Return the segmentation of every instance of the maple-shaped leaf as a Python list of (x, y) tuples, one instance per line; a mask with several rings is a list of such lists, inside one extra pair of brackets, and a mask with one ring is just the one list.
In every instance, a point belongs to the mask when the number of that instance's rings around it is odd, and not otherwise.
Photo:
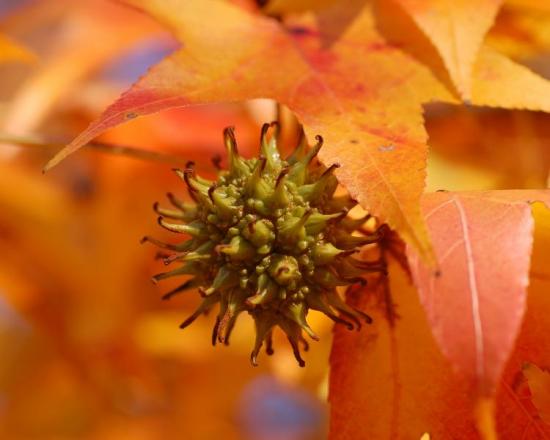
[(429, 38), (440, 54), (458, 91), (464, 100), (471, 100), (472, 94), (473, 66), (484, 37), (493, 22), (503, 0), (397, 0), (400, 5), (409, 13), (416, 23)]
[[(393, 260), (389, 266), (388, 280), (370, 280), (366, 290), (347, 300), (373, 317), (373, 324), (364, 328), (359, 332), (350, 331), (342, 326), (335, 326), (332, 351), (329, 395), (330, 409), (330, 440), (410, 439), (420, 439), (425, 432), (433, 439), (460, 438), (477, 439), (472, 402), (464, 380), (454, 373), (449, 363), (438, 349), (415, 289), (407, 275)], [(387, 312), (392, 306), (399, 315), (392, 325)]]
[[(406, 274), (394, 263), (390, 261), (387, 285), (370, 279), (366, 290), (359, 295), (348, 297), (348, 301), (373, 316), (373, 324), (356, 333), (336, 325), (331, 361), (330, 393), (331, 413), (330, 440), (387, 439), (391, 438), (418, 439), (426, 432), (433, 438), (457, 438), (478, 439), (482, 435), (479, 429), (484, 427), (476, 415), (479, 401), (472, 391), (471, 378), (454, 368), (441, 352), (416, 291)], [(496, 403), (497, 431), (500, 439), (508, 440), (519, 439), (530, 440), (550, 438), (550, 426), (543, 423), (518, 382), (526, 362), (550, 366), (550, 275), (547, 262), (550, 239), (550, 210), (535, 203), (535, 235), (529, 291), (527, 297), (527, 310), (512, 357), (507, 365), (504, 378), (497, 383)], [(493, 202), (503, 203), (508, 200), (511, 212), (522, 211), (530, 206), (520, 203), (521, 198), (509, 192)], [(388, 319), (388, 303), (398, 314), (397, 320)], [(502, 330), (506, 331), (510, 310), (501, 317)], [(456, 309), (455, 320), (468, 319)], [(503, 298), (501, 293), (493, 298), (496, 303)], [(499, 256), (493, 256), (495, 265), (500, 263)]]
[[(426, 66), (398, 47), (389, 43), (380, 34), (370, 5), (362, 5), (357, 15), (342, 32), (341, 15), (347, 16), (349, 5), (338, 2), (318, 13), (317, 20), (310, 20), (307, 16), (285, 25), (222, 2), (210, 0), (133, 0), (129, 3), (145, 10), (167, 26), (183, 43), (183, 47), (155, 66), (100, 117), (47, 165), (48, 169), (107, 129), (138, 116), (177, 106), (259, 98), (271, 98), (288, 106), (298, 117), (310, 139), (319, 133), (326, 141), (319, 158), (327, 165), (339, 162), (338, 178), (360, 204), (396, 230), (425, 257), (431, 257), (429, 242), (418, 204), (426, 176), (427, 137), (423, 125), (422, 104), (434, 100), (455, 102), (455, 98)], [(474, 103), (550, 110), (550, 85), (534, 75), (498, 62), (494, 65), (481, 54), (475, 69)], [(536, 82), (539, 91), (531, 97), (513, 91), (509, 97), (502, 91), (501, 84), (527, 88), (532, 80)]]
[(525, 311), (533, 231), (533, 222), (529, 202), (542, 201), (550, 206), (550, 190), (520, 190), (460, 193), (442, 192), (426, 195), (421, 203), (439, 265), (437, 272), (425, 266), (413, 249), (409, 249), (409, 261), (414, 280), (433, 332), (444, 354), (467, 378), (477, 394), (489, 396), (494, 393), (517, 336)]
[[(487, 42), (483, 42), (476, 49), (477, 56), (472, 59), (470, 91), (469, 102), (474, 105), (516, 109), (540, 110), (550, 112), (550, 85), (548, 81), (525, 67), (512, 61), (502, 54), (496, 51)], [(421, 31), (417, 24), (404, 9), (392, 1), (380, 2), (376, 10), (381, 30), (387, 39), (420, 60), (431, 69), (433, 73), (453, 91), (456, 87), (453, 82), (449, 80), (446, 66), (442, 64), (440, 55), (434, 48), (431, 41)], [(467, 33), (466, 29), (462, 30)]]
[(520, 332), (517, 338), (514, 351), (508, 363), (496, 397), (497, 407), (497, 426), (502, 439), (513, 439), (536, 440), (550, 438), (550, 424), (543, 420), (534, 400), (532, 391), (525, 374), (525, 364), (533, 364), (546, 369), (550, 366), (550, 297), (550, 267), (548, 263), (548, 251), (550, 247), (550, 211), (543, 205), (538, 203), (532, 206), (535, 220), (535, 228), (530, 277), (527, 301), (527, 312), (524, 317)]

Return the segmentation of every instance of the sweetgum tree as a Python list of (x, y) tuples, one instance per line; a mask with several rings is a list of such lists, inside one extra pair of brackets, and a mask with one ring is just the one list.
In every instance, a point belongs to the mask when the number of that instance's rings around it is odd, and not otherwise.
[[(427, 104), (435, 102), (475, 110), (482, 107), (550, 112), (550, 82), (506, 56), (550, 47), (540, 25), (545, 2), (484, 0), (440, 1), (435, 0), (271, 1), (262, 6), (246, 1), (182, 0), (124, 0), (129, 5), (155, 18), (181, 42), (181, 47), (154, 66), (46, 166), (47, 170), (106, 130), (131, 119), (175, 107), (267, 97), (290, 109), (301, 123), (307, 140), (323, 139), (317, 170), (302, 177), (297, 170), (309, 165), (312, 153), (283, 160), (263, 133), (261, 157), (242, 161), (235, 153), (231, 131), (226, 132), (231, 171), (210, 182), (196, 176), (191, 165), (181, 172), (197, 207), (174, 201), (175, 211), (158, 210), (162, 216), (188, 222), (187, 226), (160, 221), (163, 226), (194, 238), (172, 246), (178, 253), (168, 259), (184, 262), (174, 273), (197, 276), (181, 286), (199, 288), (204, 298), (198, 314), (220, 303), (212, 340), (226, 341), (235, 317), (244, 310), (254, 315), (258, 336), (252, 356), (253, 362), (264, 338), (270, 351), (270, 330), (277, 324), (287, 333), (297, 357), (303, 331), (315, 337), (305, 318), (308, 308), (320, 309), (336, 321), (368, 315), (374, 322), (358, 333), (337, 324), (330, 363), (331, 439), (386, 438), (550, 438), (548, 411), (550, 352), (550, 305), (547, 256), (550, 193), (539, 183), (536, 189), (425, 193), (428, 138), (422, 115)], [(383, 227), (384, 235), (370, 230), (363, 236), (347, 234), (361, 226), (349, 219), (347, 209), (356, 202)], [(376, 249), (363, 249), (359, 255), (367, 261), (374, 252), (379, 273), (367, 274), (373, 267), (348, 253), (367, 241), (375, 233)], [(349, 194), (350, 206), (339, 205), (330, 197), (339, 183)], [(368, 285), (347, 290), (347, 306), (336, 293), (337, 287), (360, 282)], [(353, 225), (342, 235), (344, 220)]]

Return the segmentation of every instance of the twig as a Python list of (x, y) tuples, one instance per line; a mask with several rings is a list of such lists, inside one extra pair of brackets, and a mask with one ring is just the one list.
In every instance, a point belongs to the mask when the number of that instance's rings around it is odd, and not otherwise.
[[(188, 161), (185, 158), (164, 153), (146, 150), (129, 146), (120, 145), (101, 142), (90, 142), (86, 146), (98, 151), (109, 154), (125, 156), (142, 160), (166, 163), (173, 165), (183, 165)], [(56, 150), (61, 148), (65, 145), (59, 142), (46, 141), (37, 137), (32, 137), (14, 136), (0, 132), (0, 143), (15, 144), (22, 147), (38, 147), (46, 149)]]

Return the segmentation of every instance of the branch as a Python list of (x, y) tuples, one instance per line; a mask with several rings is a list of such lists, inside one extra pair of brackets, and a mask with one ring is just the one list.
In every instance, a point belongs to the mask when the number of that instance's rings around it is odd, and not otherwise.
[[(119, 145), (101, 142), (91, 142), (86, 145), (93, 149), (107, 154), (120, 155), (141, 160), (159, 162), (174, 165), (184, 165), (187, 161), (187, 159), (169, 154), (146, 150), (129, 146)], [(63, 147), (64, 143), (47, 141), (37, 137), (33, 137), (15, 136), (0, 132), (0, 144), (4, 143), (9, 144), (15, 144), (22, 147), (39, 147), (45, 149), (57, 150)]]

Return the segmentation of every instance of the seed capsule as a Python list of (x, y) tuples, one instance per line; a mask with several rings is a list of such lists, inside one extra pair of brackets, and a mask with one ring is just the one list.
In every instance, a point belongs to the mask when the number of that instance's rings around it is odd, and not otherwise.
[(333, 174), (338, 164), (326, 169), (313, 162), (324, 141), (317, 135), (317, 143), (309, 151), (304, 138), (291, 156), (283, 160), (277, 146), (278, 125), (273, 123), (262, 126), (259, 158), (245, 159), (239, 155), (233, 128), (224, 129), (224, 136), (230, 170), (220, 170), (217, 181), (211, 182), (196, 175), (194, 165), (190, 162), (184, 170), (175, 170), (187, 186), (188, 191), (195, 204), (191, 206), (168, 194), (172, 210), (154, 205), (161, 226), (173, 232), (187, 234), (191, 238), (175, 245), (162, 243), (146, 236), (144, 240), (176, 252), (164, 258), (166, 264), (182, 264), (174, 270), (156, 275), (154, 281), (180, 276), (193, 276), (165, 295), (165, 299), (182, 292), (197, 288), (203, 299), (201, 305), (180, 327), (186, 327), (202, 314), (219, 305), (219, 310), (212, 333), (212, 343), (227, 343), (238, 316), (245, 311), (252, 315), (257, 330), (250, 361), (255, 365), (262, 345), (266, 342), (266, 353), (273, 354), (272, 333), (276, 326), (286, 333), (298, 363), (304, 365), (299, 346), (307, 346), (302, 333), (317, 341), (317, 336), (307, 322), (308, 310), (313, 309), (322, 312), (334, 321), (351, 329), (360, 327), (362, 320), (369, 322), (371, 318), (348, 306), (339, 296), (335, 288), (364, 282), (361, 276), (368, 272), (386, 270), (380, 262), (364, 263), (351, 257), (361, 246), (378, 241), (378, 234), (369, 234), (359, 229), (367, 219), (347, 219), (347, 212), (357, 203), (347, 196), (333, 197), (338, 182)]

